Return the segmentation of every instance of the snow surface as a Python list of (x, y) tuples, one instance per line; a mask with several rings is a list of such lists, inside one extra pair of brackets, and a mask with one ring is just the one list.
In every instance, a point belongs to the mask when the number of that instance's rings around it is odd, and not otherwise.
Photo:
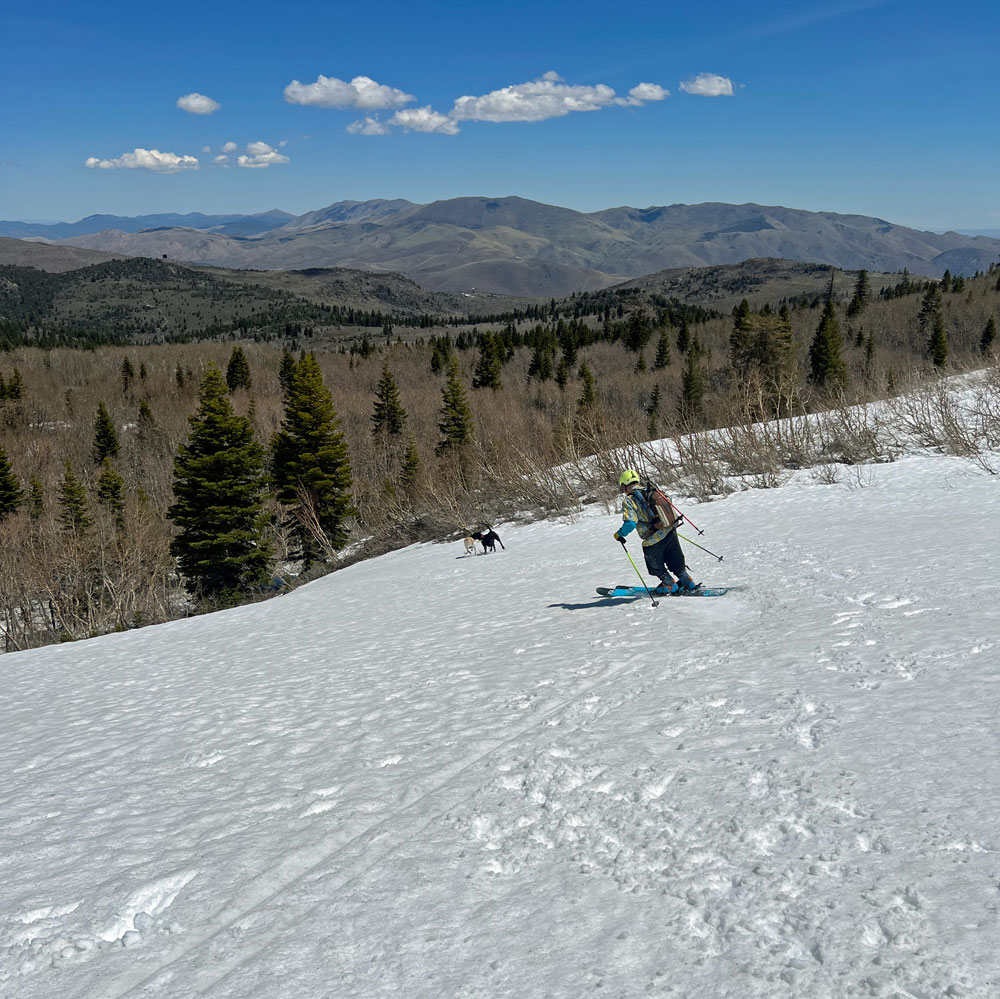
[(593, 587), (635, 580), (612, 534), (618, 519), (594, 508), (574, 521), (500, 527), (506, 552), (461, 559), (462, 543), (420, 545), (351, 567), (269, 602), (147, 629), (2, 657), (0, 717), (0, 995), (29, 999), (148, 997), (546, 997), (1000, 997), (1000, 670), (1000, 483), (968, 461), (916, 453), (833, 486), (802, 470), (780, 489), (742, 492), (690, 510), (722, 564), (686, 547), (699, 578), (747, 587), (720, 599), (602, 600)]

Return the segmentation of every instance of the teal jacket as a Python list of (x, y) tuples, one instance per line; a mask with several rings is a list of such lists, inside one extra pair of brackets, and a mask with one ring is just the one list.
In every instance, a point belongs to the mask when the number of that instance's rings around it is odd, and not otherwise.
[(620, 540), (637, 528), (643, 546), (653, 545), (668, 535), (669, 529), (658, 526), (654, 512), (650, 511), (642, 494), (641, 487), (637, 484), (622, 496), (622, 511), (623, 525), (615, 534), (615, 538)]

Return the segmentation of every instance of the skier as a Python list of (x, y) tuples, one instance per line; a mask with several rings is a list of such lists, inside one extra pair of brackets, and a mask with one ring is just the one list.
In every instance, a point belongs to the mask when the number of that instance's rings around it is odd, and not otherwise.
[[(688, 572), (676, 531), (676, 522), (663, 525), (655, 507), (648, 502), (642, 490), (638, 474), (632, 469), (624, 470), (619, 479), (619, 491), (622, 496), (622, 511), (623, 525), (614, 533), (614, 538), (625, 547), (625, 537), (636, 527), (642, 541), (645, 564), (649, 573), (660, 579), (660, 585), (651, 591), (655, 594), (674, 594), (684, 590), (696, 590), (697, 585)], [(669, 518), (674, 510), (668, 502)], [(671, 573), (677, 576), (676, 582)]]

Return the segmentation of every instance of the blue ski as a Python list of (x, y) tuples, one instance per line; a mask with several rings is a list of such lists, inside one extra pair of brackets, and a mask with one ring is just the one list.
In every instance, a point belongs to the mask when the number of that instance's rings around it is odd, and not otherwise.
[(692, 591), (680, 591), (675, 594), (664, 594), (656, 593), (651, 587), (648, 592), (645, 587), (621, 585), (613, 587), (597, 587), (597, 594), (608, 597), (645, 597), (651, 594), (655, 599), (661, 596), (680, 597), (719, 597), (738, 587), (706, 587), (700, 586)]

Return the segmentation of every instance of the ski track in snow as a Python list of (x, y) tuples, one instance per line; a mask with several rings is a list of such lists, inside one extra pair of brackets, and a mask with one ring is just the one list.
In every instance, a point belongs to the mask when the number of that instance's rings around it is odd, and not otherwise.
[(698, 510), (725, 567), (689, 556), (706, 580), (748, 587), (718, 600), (602, 601), (592, 587), (625, 579), (610, 517), (593, 510), (575, 522), (505, 527), (506, 552), (455, 561), (453, 545), (422, 545), (350, 568), (265, 604), (82, 643), (3, 657), (7, 690), (0, 710), (0, 995), (21, 997), (534, 996), (918, 996), (1000, 996), (1000, 784), (997, 765), (997, 588), (997, 484), (961, 462), (925, 456), (878, 468), (869, 489), (817, 485), (803, 472), (781, 490), (742, 493)]

